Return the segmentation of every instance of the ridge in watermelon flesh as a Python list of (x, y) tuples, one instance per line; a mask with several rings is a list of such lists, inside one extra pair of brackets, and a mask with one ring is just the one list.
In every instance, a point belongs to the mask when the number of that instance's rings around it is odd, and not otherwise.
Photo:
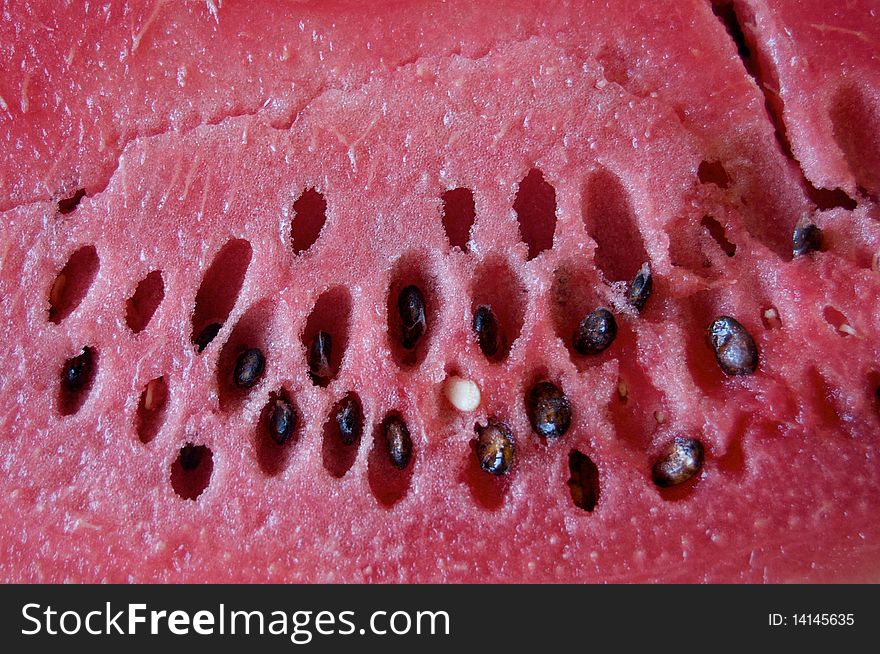
[[(783, 0), (522, 2), (295, 3), (137, 4), (117, 0), (58, 11), (51, 2), (16, 2), (0, 16), (0, 186), (0, 305), (4, 369), (0, 394), (0, 578), (7, 581), (846, 581), (875, 579), (880, 557), (880, 430), (878, 116), (880, 26), (870, 1), (841, 5)], [(452, 375), (477, 385), (479, 408), (460, 411), (443, 390)]]

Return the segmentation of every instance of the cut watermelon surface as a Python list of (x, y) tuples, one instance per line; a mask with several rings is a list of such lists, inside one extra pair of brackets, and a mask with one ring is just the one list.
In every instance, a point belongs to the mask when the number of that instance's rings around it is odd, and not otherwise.
[(0, 209), (0, 307), (4, 366), (0, 394), (0, 577), (6, 581), (780, 582), (873, 580), (880, 568), (880, 319), (879, 20), (873, 2), (828, 3), (775, 0), (612, 2), (226, 2), (86, 3), (62, 11), (49, 2), (8, 3), (0, 21)]

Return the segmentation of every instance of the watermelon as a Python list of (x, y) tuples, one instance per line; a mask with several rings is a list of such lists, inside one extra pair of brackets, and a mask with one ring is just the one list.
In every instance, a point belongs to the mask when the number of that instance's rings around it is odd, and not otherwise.
[(0, 299), (3, 369), (0, 393), (0, 579), (45, 582), (704, 582), (860, 581), (876, 579), (880, 560), (880, 398), (878, 93), (880, 24), (869, 0), (832, 6), (813, 0), (600, 0), (535, 2), (277, 2), (133, 3), (114, 1), (58, 9), (52, 2), (12, 2), (0, 16), (0, 225)]

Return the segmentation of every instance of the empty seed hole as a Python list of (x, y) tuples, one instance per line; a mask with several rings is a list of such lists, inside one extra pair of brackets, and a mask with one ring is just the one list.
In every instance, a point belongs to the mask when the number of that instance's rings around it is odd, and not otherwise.
[(249, 308), (233, 329), (218, 358), (217, 371), (218, 396), (221, 410), (228, 411), (238, 410), (243, 403), (261, 384), (267, 373), (273, 366), (273, 351), (269, 350), (270, 341), (269, 336), (274, 318), (274, 305), (268, 300), (264, 300)]
[(470, 232), (475, 219), (475, 205), (472, 190), (465, 188), (457, 188), (445, 192), (442, 197), (443, 205), (442, 223), (448, 239), (451, 246), (465, 250), (470, 237)]
[(166, 405), (168, 396), (168, 386), (163, 375), (148, 382), (142, 391), (136, 415), (136, 430), (140, 441), (145, 444), (151, 442), (160, 430), (165, 418)]
[(701, 183), (706, 184), (713, 184), (723, 189), (727, 189), (731, 181), (730, 177), (723, 165), (720, 161), (710, 161), (702, 160), (698, 168), (698, 178)]
[(567, 483), (572, 500), (575, 506), (587, 512), (593, 513), (599, 500), (600, 493), (599, 474), (598, 468), (591, 458), (577, 449), (572, 449), (568, 458), (568, 465), (570, 476)]
[(291, 242), (295, 254), (299, 254), (308, 250), (317, 240), (322, 230), (326, 220), (326, 201), (322, 193), (313, 188), (305, 190), (293, 205), (293, 214), (291, 228)]
[(78, 412), (90, 393), (97, 372), (98, 358), (97, 352), (93, 347), (85, 346), (80, 352), (64, 361), (60, 371), (59, 400), (59, 409), (62, 416), (72, 415)]
[(80, 248), (71, 255), (64, 267), (54, 280), (49, 292), (49, 321), (56, 324), (61, 322), (71, 314), (80, 304), (85, 297), (99, 269), (99, 259), (94, 246), (88, 245)]
[(139, 283), (133, 295), (126, 303), (126, 322), (129, 328), (136, 334), (144, 330), (149, 323), (164, 297), (164, 284), (162, 273), (157, 270), (150, 273)]
[(582, 211), (588, 234), (596, 243), (595, 262), (608, 281), (629, 281), (634, 278), (642, 264), (649, 260), (639, 228), (637, 218), (632, 208), (628, 192), (619, 178), (609, 170), (599, 168), (588, 177), (582, 193)]
[(255, 445), (257, 462), (262, 472), (268, 476), (276, 476), (286, 468), (292, 450), (299, 437), (302, 421), (300, 410), (293, 401), (291, 395), (284, 387), (270, 394), (268, 401), (261, 412), (255, 435)]
[(202, 494), (209, 484), (213, 468), (213, 452), (206, 446), (193, 444), (188, 442), (179, 450), (178, 454), (171, 466), (170, 477), (173, 490), (181, 498), (187, 500), (194, 500)]
[(513, 344), (519, 336), (523, 326), (525, 309), (528, 299), (526, 289), (504, 260), (497, 258), (490, 258), (479, 265), (475, 273), (472, 289), (471, 322), (471, 329), (484, 356), (491, 361), (502, 361), (507, 358)]
[(317, 300), (312, 311), (307, 320), (302, 336), (302, 341), (305, 349), (310, 377), (315, 385), (325, 387), (337, 376), (347, 347), (351, 312), (351, 295), (345, 287), (335, 287), (323, 293)]
[(439, 300), (434, 278), (429, 276), (419, 262), (424, 259), (426, 255), (410, 255), (400, 260), (392, 274), (387, 300), (388, 337), (389, 347), (396, 362), (403, 368), (417, 367), (424, 359), (429, 348), (432, 333), (440, 314)]
[(192, 341), (199, 352), (205, 349), (217, 334), (233, 309), (242, 287), (244, 279), (252, 257), (252, 249), (250, 243), (242, 239), (236, 239), (228, 242), (215, 256), (203, 279), (196, 295), (195, 304), (192, 320)]
[(701, 221), (702, 226), (728, 257), (733, 257), (736, 252), (736, 245), (727, 239), (725, 228), (715, 219), (711, 216), (705, 215)]
[(75, 210), (86, 193), (84, 189), (81, 188), (76, 190), (73, 194), (65, 198), (59, 199), (57, 206), (59, 213), (66, 215), (71, 213)]
[(521, 237), (528, 247), (528, 260), (533, 259), (542, 252), (552, 247), (556, 223), (556, 192), (553, 186), (545, 180), (542, 172), (537, 169), (532, 169), (520, 183), (513, 207), (517, 215)]
[(363, 407), (359, 397), (356, 393), (351, 392), (337, 402), (332, 408), (324, 427), (322, 450), (322, 459), (325, 470), (334, 478), (342, 478), (351, 468), (357, 457), (365, 423)]
[[(413, 435), (410, 426), (401, 414), (394, 412), (388, 414), (381, 424), (377, 425), (373, 431), (373, 441), (368, 458), (368, 481), (372, 492), (379, 504), (386, 508), (390, 508), (404, 498), (408, 491), (417, 454), (412, 443)], [(410, 454), (406, 455), (406, 437), (399, 430), (402, 423), (409, 437)], [(406, 466), (399, 466), (406, 459)], [(403, 442), (404, 448), (398, 446)]]

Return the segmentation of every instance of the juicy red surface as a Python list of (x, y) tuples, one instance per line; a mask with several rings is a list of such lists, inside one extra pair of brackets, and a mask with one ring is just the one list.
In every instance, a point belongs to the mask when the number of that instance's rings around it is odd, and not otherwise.
[[(366, 16), (353, 4), (233, 3), (135, 8), (112, 3), (85, 17), (38, 2), (11, 6), (0, 23), (3, 69), (21, 72), (0, 79), (3, 231), (0, 243), (0, 354), (6, 365), (0, 397), (0, 575), (4, 580), (215, 581), (713, 581), (857, 580), (876, 570), (880, 547), (877, 384), (880, 278), (870, 263), (880, 244), (876, 204), (860, 194), (857, 209), (818, 211), (806, 194), (799, 166), (778, 147), (764, 99), (708, 2), (517, 3), (390, 3)], [(336, 378), (324, 389), (309, 380), (304, 336), (318, 298), (341, 286), (351, 295), (345, 349)], [(720, 314), (735, 316), (755, 337), (762, 363), (754, 376), (724, 379), (705, 341), (705, 327)], [(353, 465), (338, 479), (322, 464), (324, 427), (339, 399), (353, 389), (362, 400), (366, 424)], [(413, 366), (389, 337), (389, 290), (416, 280), (424, 287), (431, 323)], [(530, 431), (523, 401), (530, 383), (544, 375), (555, 380), (572, 400), (573, 428), (557, 441), (543, 442)], [(677, 433), (702, 438), (707, 464), (695, 483), (661, 492), (649, 478), (654, 455)], [(72, 252), (94, 244), (101, 265), (82, 301), (58, 325), (49, 321), (49, 291)], [(507, 421), (516, 439), (517, 460), (509, 478), (487, 480), (476, 467), (470, 440), (490, 415)], [(555, 191), (556, 219), (551, 242), (520, 228), (514, 208), (521, 183), (534, 168)], [(568, 346), (578, 314), (601, 304), (616, 312), (620, 332), (613, 346), (594, 359), (578, 358)], [(194, 310), (204, 276), (224, 245), (238, 238), (251, 246), (203, 291), (206, 325), (232, 305), (219, 334), (201, 355), (193, 349)], [(79, 412), (61, 418), (58, 406), (60, 368), (86, 344), (97, 350), (97, 373)], [(413, 465), (403, 478), (376, 464), (377, 426), (393, 411), (406, 418), (414, 443)], [(511, 331), (511, 350), (501, 362), (486, 361), (471, 330), (472, 310), (496, 297)], [(312, 247), (297, 255), (291, 242), (294, 201), (312, 187), (326, 200), (326, 221)], [(451, 248), (442, 221), (444, 192), (471, 188), (476, 215), (467, 248)], [(162, 270), (164, 296), (145, 329), (135, 335), (126, 323), (126, 303), (145, 276)], [(591, 514), (574, 505), (568, 484), (572, 449), (587, 454), (599, 470), (599, 500)], [(270, 448), (262, 431), (266, 405), (282, 394), (295, 404), (300, 424), (285, 451)], [(639, 316), (625, 307), (623, 285), (605, 276), (638, 269), (646, 256), (655, 276), (654, 295)], [(264, 377), (250, 390), (233, 389), (226, 373), (238, 349), (256, 343), (268, 356)], [(137, 416), (146, 384), (161, 376), (168, 388), (160, 426), (146, 444), (138, 437)], [(456, 413), (442, 396), (441, 383), (449, 372), (476, 380), (484, 402), (474, 415)], [(825, 230), (826, 251), (790, 261), (791, 229), (806, 216)], [(753, 3), (755, 15), (773, 16), (778, 28), (814, 10)], [(210, 457), (187, 476), (181, 451), (187, 443), (209, 447)], [(729, 183), (699, 182), (704, 161), (721, 162)], [(74, 211), (60, 216), (56, 202), (81, 186), (89, 192)], [(709, 214), (737, 249), (732, 258), (704, 225)], [(872, 68), (852, 76), (875, 93)], [(801, 147), (823, 152), (828, 143), (806, 136)], [(844, 317), (855, 334), (841, 332), (828, 307)], [(614, 246), (615, 220), (631, 247)], [(771, 34), (757, 27), (750, 38), (767, 46)], [(321, 307), (310, 325), (338, 314)], [(761, 320), (772, 306), (780, 321)]]

